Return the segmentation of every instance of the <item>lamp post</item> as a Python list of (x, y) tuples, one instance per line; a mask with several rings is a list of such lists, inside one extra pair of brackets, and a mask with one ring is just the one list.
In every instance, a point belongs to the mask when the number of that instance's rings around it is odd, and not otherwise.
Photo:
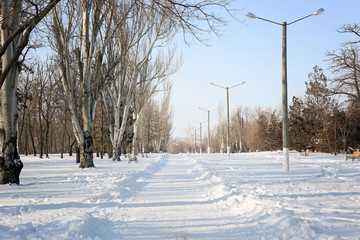
[(200, 145), (199, 149), (200, 155), (202, 152), (202, 123), (205, 123), (207, 121), (201, 122), (193, 121), (200, 124)]
[(229, 112), (229, 89), (245, 84), (245, 82), (243, 82), (239, 84), (229, 87), (226, 87), (215, 84), (211, 82), (211, 86), (212, 85), (225, 89), (226, 89), (227, 107), (227, 157), (230, 158), (230, 129)]
[(196, 153), (196, 130), (195, 128), (194, 142), (194, 153)]
[(200, 107), (198, 108), (204, 111), (207, 111), (208, 113), (208, 154), (212, 153), (211, 152), (210, 145), (210, 112), (215, 110), (208, 110)]
[(282, 124), (283, 150), (283, 167), (284, 171), (289, 171), (289, 147), (288, 124), (288, 114), (287, 79), (287, 40), (286, 36), (287, 26), (304, 19), (314, 15), (318, 15), (324, 12), (324, 8), (320, 8), (315, 12), (304, 17), (298, 19), (289, 23), (285, 22), (281, 23), (258, 17), (251, 13), (247, 13), (246, 16), (253, 19), (258, 19), (282, 26), (282, 115), (283, 119)]
[(239, 127), (239, 151), (241, 154), (242, 150), (242, 140), (243, 124), (242, 111), (239, 109), (240, 110), (239, 115), (239, 122), (240, 120)]

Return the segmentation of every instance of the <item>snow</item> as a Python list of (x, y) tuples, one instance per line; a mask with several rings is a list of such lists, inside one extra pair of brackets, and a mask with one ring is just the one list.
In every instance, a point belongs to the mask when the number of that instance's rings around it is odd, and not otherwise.
[(128, 164), (128, 161), (114, 162), (108, 159), (95, 159), (96, 168), (80, 169), (75, 162), (75, 157), (66, 157), (62, 160), (59, 155), (51, 155), (49, 160), (26, 156), (21, 157), (24, 164), (20, 185), (0, 185), (0, 239), (182, 239), (360, 239), (360, 161), (345, 161), (341, 155), (335, 156), (327, 154), (314, 153), (307, 157), (301, 156), (297, 153), (290, 153), (290, 172), (282, 171), (282, 152), (235, 153), (228, 159), (225, 154), (164, 154), (160, 155), (150, 154), (148, 158), (139, 158), (139, 163)]

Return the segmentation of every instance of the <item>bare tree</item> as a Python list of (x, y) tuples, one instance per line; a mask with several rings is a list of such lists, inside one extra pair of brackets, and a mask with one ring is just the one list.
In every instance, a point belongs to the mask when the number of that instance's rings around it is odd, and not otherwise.
[[(148, 103), (145, 107), (139, 124), (139, 141), (142, 148), (144, 152), (153, 152), (168, 151), (169, 144), (170, 140), (170, 136), (172, 132), (173, 122), (172, 124), (173, 111), (172, 107), (170, 103), (171, 97), (171, 90), (169, 86), (164, 88), (168, 91), (163, 91), (164, 95), (162, 97), (159, 101), (153, 98), (150, 99)], [(188, 135), (193, 136), (194, 126), (189, 126)], [(171, 84), (170, 82), (166, 82), (166, 84)]]
[[(93, 139), (92, 134), (97, 102), (107, 79), (107, 75), (102, 73), (103, 60), (106, 49), (110, 40), (114, 34), (114, 29), (113, 14), (116, 8), (114, 1), (90, 0), (82, 0), (78, 5), (78, 1), (69, 1), (58, 8), (52, 10), (52, 26), (53, 38), (62, 77), (63, 86), (70, 109), (72, 124), (75, 136), (80, 147), (81, 156), (79, 168), (86, 168), (94, 166), (93, 159)], [(75, 90), (74, 82), (81, 90), (81, 114), (78, 113), (76, 105)], [(77, 69), (73, 69), (73, 63), (77, 63)], [(75, 59), (71, 57), (75, 55)]]
[(348, 97), (350, 101), (360, 104), (360, 84), (359, 80), (360, 68), (359, 54), (360, 52), (358, 47), (352, 45), (350, 46), (345, 46), (341, 49), (337, 51), (327, 53), (328, 60), (330, 63), (330, 67), (333, 72), (336, 76), (332, 79), (329, 80), (331, 89), (331, 94), (336, 95), (344, 95)]
[(227, 148), (225, 147), (226, 129), (226, 121), (225, 117), (224, 106), (223, 104), (219, 104), (217, 109), (218, 111), (218, 124), (216, 130), (216, 135), (217, 149), (219, 149), (220, 153), (224, 153), (222, 152)]
[(47, 3), (44, 1), (39, 1), (3, 0), (0, 3), (1, 40), (0, 54), (1, 58), (0, 81), (0, 97), (1, 101), (0, 112), (0, 164), (0, 184), (15, 183), (20, 184), (19, 176), (23, 165), (18, 154), (17, 143), (17, 101), (16, 96), (20, 66), (19, 58), (29, 41), (30, 34), (37, 25), (60, 0), (54, 0)]
[(59, 113), (59, 107), (58, 103), (60, 102), (59, 99), (60, 95), (56, 93), (60, 90), (59, 85), (60, 78), (53, 62), (47, 61), (45, 64), (45, 70), (44, 68), (45, 76), (45, 90), (42, 103), (43, 107), (43, 111), (41, 114), (45, 124), (44, 143), (44, 150), (47, 158), (49, 158), (49, 153), (51, 146), (50, 135), (51, 130), (52, 132), (52, 127), (54, 123), (58, 117)]
[(143, 6), (155, 5), (158, 12), (164, 15), (175, 25), (182, 31), (185, 41), (188, 42), (187, 37), (189, 36), (203, 43), (207, 42), (205, 37), (204, 39), (204, 33), (208, 34), (213, 33), (219, 36), (220, 34), (220, 27), (224, 25), (226, 22), (222, 16), (224, 16), (223, 12), (231, 15), (235, 11), (230, 6), (231, 0), (213, 0), (191, 1), (192, 2), (181, 0), (137, 0), (137, 2)]
[[(174, 30), (165, 16), (158, 13), (155, 10), (154, 6), (150, 7), (144, 7), (137, 5), (131, 9), (132, 17), (122, 24), (118, 30), (118, 53), (121, 57), (119, 62), (120, 66), (118, 68), (120, 71), (112, 86), (107, 88), (111, 101), (113, 107), (114, 117), (109, 116), (110, 130), (111, 137), (113, 144), (113, 160), (120, 160), (121, 149), (121, 145), (126, 127), (130, 108), (134, 106), (136, 86), (140, 83), (140, 73), (145, 66), (150, 61), (150, 57), (155, 47), (163, 46), (173, 37)], [(114, 124), (113, 126), (110, 119), (114, 119)], [(110, 110), (108, 105), (106, 109)]]
[[(24, 75), (23, 73), (19, 78), (18, 93), (17, 92), (18, 104), (18, 108), (20, 117), (19, 126), (19, 135), (18, 139), (19, 145), (19, 153), (21, 150), (21, 148), (23, 148), (26, 155), (28, 155), (29, 150), (28, 139), (27, 124), (28, 122), (30, 125), (30, 121), (28, 119), (28, 114), (31, 103), (33, 99), (33, 96), (31, 90), (31, 79), (32, 71), (30, 68), (23, 71)], [(25, 135), (25, 143), (23, 146), (21, 140), (24, 133)]]
[(357, 113), (355, 111), (355, 113), (348, 111), (334, 111), (334, 115), (333, 117), (336, 122), (336, 133), (337, 135), (340, 139), (342, 143), (342, 150), (346, 151), (346, 150), (348, 146), (348, 142), (352, 133), (353, 133), (355, 129), (358, 126), (357, 121), (357, 119), (353, 116)]
[[(133, 117), (135, 119), (134, 130), (134, 134), (132, 152), (135, 157), (137, 155), (138, 147), (138, 139), (139, 135), (140, 119), (142, 115), (144, 109), (149, 100), (154, 96), (160, 91), (168, 91), (166, 95), (171, 93), (172, 84), (168, 84), (169, 77), (173, 74), (179, 69), (180, 65), (179, 61), (174, 62), (175, 51), (169, 51), (167, 57), (163, 56), (162, 52), (159, 52), (154, 62), (148, 61), (144, 66), (140, 73), (140, 80), (137, 86), (133, 105), (134, 110)], [(167, 115), (165, 111), (165, 117), (170, 117)], [(159, 88), (163, 85), (163, 89)], [(167, 101), (166, 104), (170, 104)]]
[(157, 136), (155, 139), (155, 143), (156, 151), (159, 152), (163, 152), (167, 151), (167, 146), (169, 142), (173, 126), (173, 121), (172, 123), (173, 115), (173, 109), (171, 105), (171, 98), (172, 90), (171, 92), (172, 86), (172, 82), (167, 82), (164, 84), (164, 88), (168, 90), (166, 91), (165, 91), (162, 99), (160, 105), (160, 110), (159, 119), (157, 122)]
[(355, 23), (353, 24), (346, 24), (340, 27), (338, 30), (339, 33), (350, 33), (355, 34), (356, 39), (351, 41), (347, 41), (346, 44), (351, 44), (349, 45), (356, 44), (360, 43), (360, 28), (359, 24)]
[(239, 152), (242, 152), (243, 146), (243, 141), (242, 143), (243, 138), (243, 134), (244, 122), (242, 115), (242, 108), (241, 106), (236, 108), (234, 115), (233, 113), (231, 119), (232, 125), (231, 123), (232, 129), (230, 130), (234, 131), (234, 135), (233, 133), (232, 136), (235, 136), (236, 141), (236, 145), (238, 145), (237, 149), (238, 149)]

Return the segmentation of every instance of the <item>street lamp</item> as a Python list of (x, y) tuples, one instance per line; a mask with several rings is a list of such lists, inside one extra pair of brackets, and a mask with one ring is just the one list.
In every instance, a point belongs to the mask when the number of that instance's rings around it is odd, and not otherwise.
[(200, 155), (202, 152), (202, 123), (205, 123), (207, 121), (201, 122), (193, 121), (200, 124), (200, 145), (199, 149)]
[(314, 15), (319, 15), (325, 11), (322, 7), (315, 12), (304, 17), (298, 19), (289, 23), (285, 22), (281, 23), (258, 17), (251, 13), (247, 13), (246, 16), (253, 19), (258, 19), (272, 23), (282, 26), (282, 110), (283, 120), (282, 124), (283, 146), (283, 167), (284, 171), (289, 171), (289, 147), (288, 124), (288, 113), (287, 90), (287, 43), (286, 34), (287, 26), (304, 19)]
[(194, 142), (194, 153), (196, 153), (196, 130), (195, 128)]
[(227, 105), (227, 157), (230, 158), (230, 129), (229, 112), (229, 89), (245, 84), (245, 82), (243, 82), (239, 84), (229, 87), (226, 87), (215, 84), (211, 82), (210, 84), (221, 88), (226, 89)]
[(210, 112), (215, 110), (208, 110), (200, 107), (198, 108), (204, 111), (207, 111), (208, 113), (208, 154), (212, 153), (211, 152), (210, 145)]

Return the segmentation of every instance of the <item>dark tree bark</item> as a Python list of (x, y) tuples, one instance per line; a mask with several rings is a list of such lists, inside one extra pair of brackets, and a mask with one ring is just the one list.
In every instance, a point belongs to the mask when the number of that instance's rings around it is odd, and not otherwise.
[(76, 145), (75, 149), (76, 147), (76, 163), (80, 163), (80, 146), (78, 145)]
[(94, 167), (93, 160), (93, 138), (91, 133), (87, 132), (85, 132), (85, 139), (84, 143), (80, 145), (80, 154), (81, 152), (80, 159), (80, 168), (85, 168)]
[[(73, 151), (73, 147), (76, 142), (76, 140), (75, 140), (70, 144), (69, 145), (69, 156), (72, 156)], [(69, 144), (70, 142), (70, 136), (69, 138)]]

